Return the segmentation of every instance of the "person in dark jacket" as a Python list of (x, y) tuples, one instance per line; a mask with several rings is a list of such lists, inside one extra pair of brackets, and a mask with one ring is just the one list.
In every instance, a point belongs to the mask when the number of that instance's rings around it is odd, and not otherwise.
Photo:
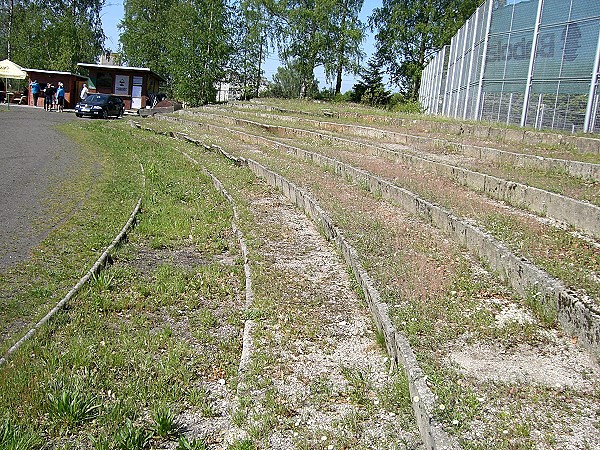
[(47, 83), (46, 87), (44, 90), (45, 99), (44, 103), (44, 107), (46, 111), (51, 111), (52, 109), (53, 100), (55, 92), (55, 90), (51, 85), (50, 83)]

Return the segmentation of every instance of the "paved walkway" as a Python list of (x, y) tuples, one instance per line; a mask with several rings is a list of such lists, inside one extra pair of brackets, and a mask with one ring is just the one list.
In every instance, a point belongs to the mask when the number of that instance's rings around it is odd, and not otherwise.
[(0, 271), (26, 258), (30, 250), (42, 240), (52, 225), (47, 223), (41, 226), (31, 224), (43, 213), (43, 202), (53, 184), (57, 183), (78, 165), (79, 158), (75, 144), (55, 129), (55, 125), (75, 119), (73, 114), (66, 113), (46, 112), (41, 108), (11, 105), (9, 111), (4, 103), (0, 107)]

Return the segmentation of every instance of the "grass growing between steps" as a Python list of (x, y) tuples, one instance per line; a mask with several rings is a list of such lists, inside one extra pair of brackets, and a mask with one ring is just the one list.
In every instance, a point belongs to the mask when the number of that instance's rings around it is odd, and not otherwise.
[[(563, 230), (539, 222), (532, 218), (514, 211), (441, 177), (434, 176), (424, 171), (409, 169), (401, 164), (395, 164), (383, 158), (366, 157), (359, 152), (351, 151), (340, 145), (330, 145), (325, 141), (318, 141), (302, 138), (282, 140), (252, 127), (245, 131), (255, 135), (259, 135), (310, 151), (326, 155), (367, 171), (390, 181), (394, 184), (415, 193), (428, 201), (442, 205), (460, 216), (475, 221), (478, 226), (509, 246), (515, 254), (526, 257), (574, 290), (582, 290), (596, 302), (600, 301), (600, 253), (597, 246), (570, 233), (571, 230)], [(234, 134), (210, 133), (207, 127), (186, 126), (186, 130), (194, 137), (207, 140), (205, 142), (233, 146), (237, 146)], [(178, 124), (154, 121), (152, 125), (164, 129), (173, 130), (177, 128)], [(243, 129), (243, 127), (226, 126), (233, 129)]]
[[(499, 319), (506, 310), (526, 311), (527, 300), (516, 298), (491, 274), (441, 233), (404, 214), (398, 209), (371, 197), (364, 189), (312, 164), (295, 159), (269, 148), (247, 145), (240, 142), (225, 150), (258, 160), (311, 193), (328, 212), (361, 256), (362, 262), (376, 282), (390, 308), (395, 325), (408, 336), (428, 376), (428, 382), (440, 400), (435, 413), (448, 429), (457, 435), (463, 445), (471, 449), (498, 448), (533, 448), (537, 445), (549, 445), (553, 448), (561, 448), (563, 436), (556, 437), (562, 423), (583, 423), (587, 418), (580, 404), (598, 405), (597, 391), (591, 396), (571, 389), (528, 382), (518, 383), (507, 380), (482, 379), (460, 371), (449, 355), (458, 354), (462, 348), (486, 348), (495, 353), (511, 355), (531, 347), (542, 353), (554, 351), (556, 329), (531, 317), (524, 321)], [(322, 384), (315, 385), (315, 394), (328, 395)], [(581, 440), (589, 443), (595, 439), (593, 430), (590, 435), (582, 436)], [(566, 439), (580, 439), (575, 431)]]

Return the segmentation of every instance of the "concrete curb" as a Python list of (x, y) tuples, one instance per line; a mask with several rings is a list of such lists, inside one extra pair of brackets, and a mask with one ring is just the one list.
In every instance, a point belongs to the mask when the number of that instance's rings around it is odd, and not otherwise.
[[(88, 271), (68, 293), (39, 321), (20, 339), (10, 348), (0, 360), (0, 368), (4, 365), (10, 356), (15, 352), (44, 325), (61, 309), (62, 309), (69, 300), (95, 275), (99, 274), (101, 271), (111, 259), (111, 252), (121, 241), (125, 239), (128, 231), (132, 226), (141, 207), (142, 199), (141, 194), (138, 201), (125, 225)], [(143, 166), (140, 164), (143, 177), (143, 183), (142, 192), (145, 187), (145, 176)]]
[(426, 132), (440, 132), (446, 134), (452, 134), (477, 137), (516, 143), (556, 145), (572, 145), (584, 153), (600, 154), (600, 138), (578, 136), (549, 132), (543, 132), (526, 128), (512, 128), (486, 123), (469, 123), (442, 121), (433, 119), (395, 117), (343, 112), (345, 113), (335, 112), (325, 109), (320, 114), (303, 111), (281, 108), (262, 104), (240, 103), (232, 102), (233, 106), (249, 109), (257, 109), (312, 116), (323, 116), (354, 119), (360, 119), (373, 123), (384, 123), (402, 127), (419, 126)]
[(207, 113), (234, 125), (249, 125), (263, 129), (271, 133), (279, 135), (309, 136), (371, 150), (378, 156), (384, 156), (391, 157), (411, 166), (431, 171), (440, 175), (445, 176), (462, 185), (484, 193), (492, 198), (504, 201), (516, 207), (527, 209), (570, 225), (600, 238), (600, 207), (595, 205), (541, 189), (510, 181), (482, 173), (417, 156), (390, 150), (385, 148), (370, 144), (365, 144), (347, 139), (332, 136), (307, 130), (265, 124), (248, 120)]
[(370, 138), (377, 137), (389, 139), (396, 143), (419, 148), (423, 151), (432, 148), (450, 149), (463, 155), (484, 161), (502, 164), (508, 164), (538, 170), (561, 172), (576, 177), (600, 181), (600, 164), (546, 157), (531, 154), (519, 153), (483, 146), (474, 145), (441, 138), (415, 135), (387, 130), (383, 130), (367, 126), (343, 124), (303, 118), (265, 114), (269, 117), (287, 121), (298, 121), (313, 125), (322, 130), (337, 132), (347, 132), (357, 136)]
[[(455, 438), (447, 434), (440, 423), (434, 417), (436, 398), (426, 383), (426, 377), (419, 365), (406, 337), (395, 329), (389, 317), (387, 305), (382, 302), (380, 296), (367, 272), (362, 268), (356, 251), (345, 239), (343, 235), (317, 203), (305, 192), (285, 178), (250, 159), (232, 158), (233, 163), (245, 165), (257, 176), (266, 180), (269, 185), (279, 188), (283, 194), (308, 215), (317, 225), (326, 238), (335, 243), (343, 255), (345, 262), (352, 270), (362, 289), (377, 327), (384, 334), (387, 348), (396, 367), (402, 366), (407, 376), (413, 408), (420, 433), (426, 448), (433, 450), (457, 450), (461, 448)], [(217, 146), (209, 147), (186, 135), (177, 133), (189, 142), (217, 152), (229, 159), (229, 155)], [(139, 126), (144, 130), (151, 131), (155, 130)]]
[[(557, 316), (557, 319), (567, 334), (578, 336), (578, 342), (589, 350), (596, 359), (600, 359), (600, 309), (588, 298), (582, 298), (547, 273), (525, 259), (514, 254), (504, 245), (490, 235), (465, 221), (440, 206), (424, 200), (411, 192), (396, 186), (392, 183), (372, 175), (365, 171), (340, 162), (334, 159), (262, 137), (213, 125), (191, 122), (189, 123), (236, 134), (243, 140), (254, 145), (265, 145), (284, 150), (295, 156), (333, 169), (336, 174), (346, 177), (364, 186), (375, 195), (379, 195), (410, 213), (417, 215), (450, 235), (457, 241), (487, 263), (500, 277), (506, 283), (524, 298)], [(161, 116), (160, 120), (181, 121), (182, 119)]]

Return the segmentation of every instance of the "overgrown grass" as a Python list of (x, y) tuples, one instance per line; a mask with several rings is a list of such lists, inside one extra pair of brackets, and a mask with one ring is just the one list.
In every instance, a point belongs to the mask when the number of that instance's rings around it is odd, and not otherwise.
[[(481, 420), (484, 399), (493, 402), (496, 409), (506, 408), (506, 384), (498, 383), (491, 385), (467, 378), (439, 359), (445, 352), (441, 348), (454, 342), (491, 344), (508, 349), (524, 344), (537, 345), (546, 341), (544, 326), (512, 322), (506, 326), (496, 324), (495, 316), (505, 302), (523, 306), (527, 302), (514, 298), (496, 278), (466, 258), (459, 247), (452, 245), (438, 233), (401, 214), (373, 201), (359, 186), (349, 187), (341, 181), (326, 177), (313, 164), (287, 158), (272, 150), (263, 148), (263, 154), (252, 153), (252, 157), (292, 180), (313, 194), (357, 249), (369, 274), (373, 276), (392, 310), (392, 317), (398, 328), (406, 333), (416, 349), (434, 391), (441, 399), (439, 417), (450, 432), (457, 434), (471, 448), (485, 448), (485, 442), (494, 442), (500, 449), (522, 444), (526, 449), (532, 442), (529, 430), (537, 424), (551, 435), (552, 425), (534, 413), (529, 413), (530, 406), (535, 405), (541, 411), (555, 406), (548, 399), (539, 396), (540, 389), (533, 388), (512, 405), (513, 413), (506, 415), (504, 423), (486, 416), (491, 425), (480, 428), (483, 434), (473, 436), (472, 422)], [(328, 384), (316, 379), (311, 386), (314, 395), (327, 397)], [(512, 426), (515, 431), (505, 434), (503, 430)], [(311, 440), (307, 439), (305, 448), (309, 448)], [(355, 422), (348, 416), (349, 423)]]
[[(33, 259), (30, 266), (3, 276), (2, 283), (8, 292), (64, 292), (74, 275), (86, 271), (89, 257), (109, 243), (127, 219), (141, 190), (139, 162), (146, 166), (147, 181), (142, 212), (128, 240), (114, 256), (114, 265), (97, 275), (65, 309), (19, 350), (0, 371), (0, 419), (6, 420), (5, 435), (14, 441), (30, 442), (31, 449), (60, 442), (67, 433), (73, 446), (101, 449), (143, 449), (165, 440), (179, 443), (179, 448), (201, 449), (203, 440), (185, 438), (178, 413), (214, 409), (221, 415), (222, 401), (214, 397), (197, 399), (208, 383), (224, 377), (234, 389), (239, 358), (243, 275), (231, 229), (232, 208), (214, 188), (211, 180), (178, 153), (175, 144), (164, 138), (141, 140), (125, 123), (112, 122), (79, 122), (64, 128), (84, 150), (96, 149), (104, 170), (81, 215), (56, 230), (41, 246), (47, 256)], [(62, 266), (55, 253), (78, 262)], [(46, 270), (48, 274), (38, 279), (28, 274)], [(194, 333), (197, 322), (203, 325), (202, 333)]]
[[(468, 193), (468, 189), (457, 186), (449, 182), (441, 182), (438, 178), (426, 180), (420, 173), (412, 171), (410, 175), (395, 179), (394, 183), (415, 193), (428, 201), (439, 204), (462, 216), (476, 220), (481, 227), (509, 246), (517, 254), (526, 257), (573, 289), (584, 289), (586, 293), (596, 300), (600, 299), (600, 283), (597, 278), (600, 271), (600, 252), (590, 243), (571, 234), (566, 230), (562, 230), (527, 219), (515, 214), (506, 214), (498, 208), (492, 208), (483, 200), (478, 200)], [(369, 170), (370, 166), (364, 166), (360, 156), (349, 157), (344, 151), (324, 142), (313, 143), (309, 140), (297, 138), (294, 142), (294, 146), (341, 159), (353, 165)], [(275, 157), (279, 152), (270, 148), (265, 148), (265, 152)], [(396, 172), (383, 174), (385, 179), (395, 176)], [(598, 197), (592, 186), (598, 183), (590, 183), (592, 196)], [(450, 188), (457, 192), (453, 195), (447, 195)], [(287, 173), (291, 174), (294, 168), (286, 167)], [(366, 183), (358, 181), (359, 185), (366, 189)], [(266, 133), (252, 131), (253, 134), (264, 135)], [(330, 167), (321, 170), (331, 171)], [(398, 171), (403, 168), (399, 164)], [(299, 166), (294, 166), (297, 172)]]
[[(345, 103), (341, 105), (329, 102), (306, 100), (293, 100), (271, 99), (261, 99), (260, 103), (278, 108), (282, 107), (289, 110), (280, 114), (297, 114), (301, 116), (308, 115), (323, 117), (326, 110), (332, 112), (337, 121), (341, 121), (345, 118), (352, 123), (358, 123), (366, 125), (379, 125), (391, 123), (397, 126), (407, 124), (410, 132), (418, 127), (418, 122), (424, 124), (427, 129), (426, 135), (437, 134), (443, 137), (454, 134), (462, 135), (464, 128), (474, 127), (489, 128), (493, 131), (485, 141), (497, 144), (503, 130), (515, 130), (522, 133), (529, 132), (541, 137), (542, 143), (534, 139), (531, 144), (523, 144), (520, 139), (516, 142), (509, 139), (502, 139), (513, 151), (516, 146), (525, 150), (556, 150), (554, 157), (563, 157), (573, 153), (573, 145), (555, 144), (557, 134), (565, 134), (561, 131), (551, 130), (536, 130), (511, 124), (507, 125), (502, 123), (470, 120), (460, 120), (438, 115), (414, 114), (405, 114), (389, 111), (385, 109), (350, 103)], [(577, 149), (577, 159), (587, 160), (591, 162), (598, 161), (597, 156), (592, 154), (583, 154)], [(588, 137), (591, 135), (582, 133), (575, 136)], [(238, 111), (244, 112), (249, 110), (244, 108), (237, 108)], [(277, 110), (271, 112), (277, 114)], [(416, 125), (413, 121), (417, 121)]]

